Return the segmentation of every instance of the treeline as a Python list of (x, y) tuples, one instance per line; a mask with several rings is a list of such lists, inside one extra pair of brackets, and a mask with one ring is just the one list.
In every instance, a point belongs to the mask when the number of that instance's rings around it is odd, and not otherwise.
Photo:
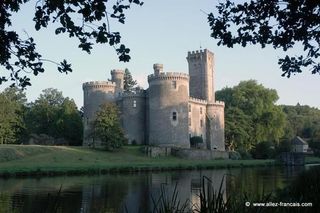
[(6, 88), (0, 95), (0, 144), (25, 144), (30, 142), (32, 138), (34, 143), (48, 143), (53, 145), (57, 143), (69, 145), (81, 145), (83, 132), (81, 112), (77, 108), (77, 107), (73, 99), (63, 97), (62, 92), (51, 88), (43, 90), (39, 97), (34, 102), (28, 103), (24, 92), (16, 88)]
[(317, 146), (320, 142), (320, 109), (298, 105), (294, 106), (276, 105), (278, 98), (276, 90), (267, 88), (253, 80), (239, 82), (241, 83), (231, 88), (225, 88), (216, 92), (216, 98), (225, 102), (225, 137), (226, 145), (229, 150), (234, 150), (239, 152), (243, 158), (248, 158), (252, 157), (259, 158), (270, 158), (275, 156), (277, 152), (286, 151), (290, 150), (290, 142), (296, 135), (306, 139), (312, 147)]

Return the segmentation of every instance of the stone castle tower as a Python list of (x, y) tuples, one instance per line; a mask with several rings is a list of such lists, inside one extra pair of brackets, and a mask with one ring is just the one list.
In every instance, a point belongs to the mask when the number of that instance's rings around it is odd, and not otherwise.
[(224, 138), (224, 102), (215, 101), (214, 80), (214, 54), (208, 50), (204, 50), (189, 52), (187, 58), (189, 69), (189, 75), (184, 73), (163, 72), (163, 64), (154, 64), (153, 68), (154, 72), (148, 76), (149, 89), (143, 90), (138, 89), (133, 93), (127, 93), (123, 91), (123, 84), (124, 70), (111, 70), (112, 81), (102, 81), (88, 82), (83, 84), (84, 96), (84, 140), (83, 145), (90, 145), (94, 140), (90, 135), (91, 129), (90, 124), (95, 118), (95, 113), (101, 104), (108, 102), (113, 102), (117, 104), (121, 112), (121, 116), (122, 126), (130, 143), (187, 148), (190, 148), (189, 138), (195, 136), (199, 136), (203, 138), (204, 144), (200, 147), (204, 149), (225, 151)]

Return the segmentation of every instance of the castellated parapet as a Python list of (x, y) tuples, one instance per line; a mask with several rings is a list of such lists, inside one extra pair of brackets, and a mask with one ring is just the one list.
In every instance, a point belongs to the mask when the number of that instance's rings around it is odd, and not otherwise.
[(111, 71), (111, 81), (98, 81), (88, 82), (83, 84), (84, 96), (84, 145), (88, 145), (93, 139), (89, 137), (92, 130), (90, 124), (95, 120), (95, 114), (101, 104), (109, 102), (117, 103), (121, 113), (120, 120), (129, 144), (145, 144), (155, 146), (190, 148), (190, 144), (189, 137), (195, 136), (199, 136), (203, 138), (204, 144), (197, 148), (224, 151), (224, 102), (215, 101), (214, 88), (214, 57), (213, 53), (206, 49), (204, 50), (188, 52), (187, 58), (189, 66), (189, 74), (173, 72), (163, 72), (163, 64), (158, 63), (153, 65), (153, 71), (147, 78), (149, 86), (146, 90), (136, 90), (132, 92), (124, 92), (124, 71), (117, 69)]
[(137, 92), (137, 90), (133, 92), (124, 92), (122, 95), (123, 98), (133, 98), (140, 97), (145, 98), (146, 96), (146, 91), (141, 89), (142, 90), (138, 90)]
[(171, 72), (162, 72), (158, 74), (152, 74), (148, 75), (148, 81), (149, 83), (154, 80), (189, 80), (189, 75), (185, 73)]
[(198, 104), (207, 105), (208, 104), (207, 100), (199, 99), (191, 97), (190, 96), (189, 101), (190, 103), (194, 103)]
[(155, 75), (159, 75), (163, 70), (163, 64), (162, 64), (157, 63), (153, 65), (154, 73)]
[(89, 82), (83, 83), (83, 89), (95, 88), (99, 88), (106, 87), (113, 88), (117, 85), (113, 82), (103, 81), (93, 81)]

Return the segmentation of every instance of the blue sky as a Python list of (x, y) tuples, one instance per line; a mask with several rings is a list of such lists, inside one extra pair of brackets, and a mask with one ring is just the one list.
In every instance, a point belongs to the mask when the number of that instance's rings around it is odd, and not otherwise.
[[(36, 77), (30, 75), (33, 85), (26, 90), (29, 102), (35, 100), (43, 89), (52, 87), (62, 91), (64, 95), (74, 99), (79, 107), (83, 105), (82, 82), (94, 80), (107, 80), (110, 76), (110, 70), (128, 68), (142, 87), (147, 88), (147, 75), (153, 73), (153, 63), (164, 63), (164, 71), (188, 72), (186, 57), (188, 51), (197, 50), (201, 47), (211, 50), (215, 55), (215, 64), (216, 76), (215, 80), (216, 90), (226, 87), (231, 87), (243, 80), (255, 79), (266, 87), (276, 89), (280, 98), (278, 104), (294, 105), (298, 103), (320, 108), (320, 100), (316, 95), (320, 90), (319, 75), (312, 75), (307, 70), (302, 74), (295, 75), (289, 79), (281, 76), (281, 72), (277, 64), (278, 58), (283, 57), (286, 53), (270, 48), (262, 49), (258, 46), (251, 46), (244, 48), (238, 47), (230, 49), (226, 47), (220, 47), (216, 45), (217, 41), (210, 37), (210, 30), (205, 12), (215, 11), (215, 6), (218, 1), (212, 0), (177, 0), (173, 1), (165, 0), (160, 1), (146, 0), (142, 7), (135, 6), (127, 12), (126, 24), (111, 23), (111, 31), (121, 31), (122, 40), (131, 50), (131, 61), (127, 63), (119, 62), (113, 48), (109, 46), (96, 45), (90, 55), (77, 48), (78, 44), (76, 39), (70, 39), (64, 35), (54, 35), (54, 26), (37, 32), (34, 28), (33, 17), (35, 0), (24, 6), (20, 12), (14, 16), (13, 28), (20, 34), (26, 37), (25, 31), (36, 40), (38, 50), (45, 58), (59, 62), (64, 58), (72, 63), (73, 72), (67, 75), (58, 73), (55, 64), (46, 63), (46, 72)], [(296, 54), (302, 50), (298, 47), (290, 52)], [(0, 85), (1, 92), (9, 84)], [(1, 67), (1, 73), (8, 71)]]

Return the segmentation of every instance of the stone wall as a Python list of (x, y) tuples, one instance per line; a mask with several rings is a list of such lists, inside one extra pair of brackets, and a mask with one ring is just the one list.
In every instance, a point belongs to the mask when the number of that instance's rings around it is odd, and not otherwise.
[(206, 117), (207, 123), (206, 127), (207, 131), (206, 130), (207, 138), (207, 148), (211, 150), (225, 151), (225, 143), (224, 138), (225, 140), (224, 128), (225, 130), (224, 123), (225, 125), (224, 118), (224, 103), (222, 102), (216, 102), (214, 103), (209, 103), (207, 106), (207, 119)]
[(206, 143), (205, 145), (206, 139), (206, 107), (207, 101), (193, 98), (189, 98), (189, 107), (188, 111), (189, 111), (188, 115), (189, 119), (188, 124), (189, 122), (189, 137), (198, 136), (202, 137), (204, 142), (203, 144), (199, 144), (202, 148), (206, 148)]
[(156, 157), (167, 156), (171, 155), (171, 149), (172, 151), (171, 147), (158, 147), (150, 146), (146, 146), (145, 148), (144, 146), (144, 151), (147, 156), (150, 157)]
[(204, 50), (188, 52), (187, 58), (189, 70), (190, 80), (190, 96), (192, 97), (210, 101), (215, 102), (214, 79), (214, 54), (206, 49)]
[(188, 75), (181, 73), (160, 73), (158, 76), (154, 74), (148, 76), (149, 87), (148, 91), (149, 113), (148, 120), (149, 118), (149, 145), (160, 146), (172, 146), (188, 148), (190, 147), (188, 133), (188, 113), (189, 85), (189, 80)]
[(171, 152), (173, 156), (174, 156), (187, 159), (198, 160), (204, 160), (223, 159), (228, 159), (229, 157), (229, 156), (228, 152), (224, 151), (207, 150), (201, 149), (181, 149), (173, 148)]
[(121, 122), (127, 139), (129, 144), (137, 144), (141, 145), (146, 143), (145, 139), (146, 123), (146, 98), (145, 93), (146, 92), (142, 91), (141, 92), (133, 94), (124, 94), (122, 98), (121, 111)]
[(92, 131), (92, 122), (93, 122), (95, 118), (95, 114), (99, 109), (100, 105), (104, 104), (108, 102), (115, 102), (114, 91), (115, 93), (115, 87), (116, 87), (115, 83), (106, 81), (94, 81), (90, 82), (87, 82), (83, 84), (84, 97), (84, 111), (83, 124), (84, 128), (83, 141), (83, 145), (87, 146), (88, 144), (92, 143), (93, 140), (90, 135)]

